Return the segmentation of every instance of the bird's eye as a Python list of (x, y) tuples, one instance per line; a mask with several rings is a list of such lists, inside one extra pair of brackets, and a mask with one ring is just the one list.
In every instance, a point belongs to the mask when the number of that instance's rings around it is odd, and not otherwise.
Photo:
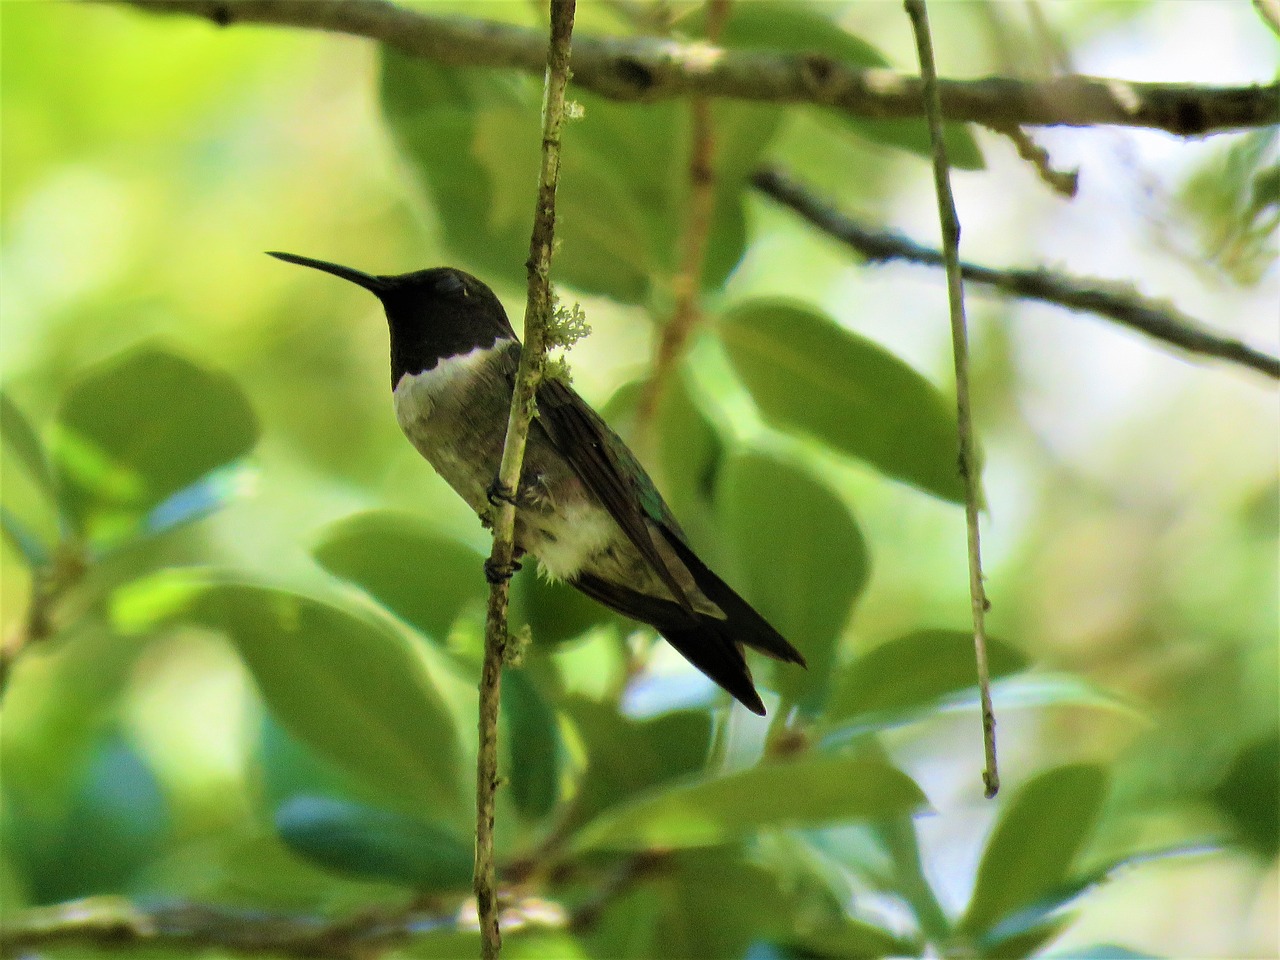
[(436, 287), (437, 292), (444, 295), (451, 295), (466, 294), (466, 289), (464, 284), (460, 277), (453, 273), (449, 273), (442, 276), (437, 280)]

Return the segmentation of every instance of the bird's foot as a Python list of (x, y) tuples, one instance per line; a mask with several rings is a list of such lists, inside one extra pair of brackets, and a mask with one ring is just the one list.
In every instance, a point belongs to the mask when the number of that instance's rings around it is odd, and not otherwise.
[(486, 579), (490, 584), (498, 584), (509, 581), (516, 572), (523, 568), (519, 562), (513, 560), (509, 565), (496, 564), (491, 557), (484, 561), (484, 568)]
[(517, 502), (515, 491), (501, 483), (496, 477), (486, 490), (487, 500), (491, 506), (497, 507), (504, 502), (516, 506)]

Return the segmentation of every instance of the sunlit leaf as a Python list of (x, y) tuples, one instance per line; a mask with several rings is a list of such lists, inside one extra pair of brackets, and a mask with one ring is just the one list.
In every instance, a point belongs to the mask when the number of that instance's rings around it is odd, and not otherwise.
[[(1115, 711), (1145, 721), (1146, 717), (1135, 704), (1076, 675), (1061, 673), (1043, 673), (1029, 672), (1002, 676), (992, 684), (992, 697), (997, 710), (1049, 706), (1072, 706)], [(977, 691), (972, 689), (959, 691), (944, 700), (944, 709), (964, 709), (976, 703)]]
[(465, 889), (470, 885), (473, 865), (472, 842), (447, 828), (391, 811), (323, 796), (299, 795), (281, 804), (275, 815), (276, 829), (287, 846), (306, 859), (343, 874), (401, 884), (423, 891)]
[(431, 806), (454, 808), (460, 799), (458, 746), (454, 721), (409, 640), (393, 627), (368, 615), (276, 587), (244, 582), (212, 570), (171, 571), (138, 583), (115, 601), (114, 620), (138, 631), (166, 621), (195, 622), (224, 633), (239, 652), (272, 713), (291, 734), (351, 775), (366, 781), (388, 799), (416, 811)]
[[(865, 723), (876, 726), (890, 720), (908, 719), (930, 710), (943, 698), (977, 684), (972, 633), (955, 630), (921, 630), (902, 636), (881, 645), (858, 658), (845, 668), (825, 717), (828, 724)], [(1027, 666), (1026, 658), (1017, 650), (993, 638), (987, 638), (988, 668), (993, 679), (1017, 672)]]
[[(1069, 707), (1109, 711), (1141, 723), (1149, 723), (1149, 718), (1138, 706), (1078, 676), (1068, 674), (1025, 671), (994, 677), (992, 685), (992, 700), (997, 716), (1003, 711), (1052, 707)], [(977, 710), (981, 700), (976, 685), (971, 684), (945, 694), (931, 703), (908, 708), (854, 714), (837, 723), (832, 723), (821, 742), (824, 747), (833, 747), (858, 738), (869, 732), (901, 725), (935, 712), (951, 712)]]
[(579, 832), (572, 841), (574, 849), (643, 849), (649, 847), (681, 848), (715, 845), (759, 829), (818, 825), (880, 816), (915, 809), (925, 803), (925, 796), (910, 778), (885, 762), (851, 756), (811, 754), (792, 761), (767, 764), (718, 778), (685, 783), (648, 793), (629, 803), (609, 809)]
[(957, 444), (954, 417), (936, 387), (902, 361), (874, 343), (844, 329), (811, 308), (780, 300), (751, 300), (738, 305), (722, 318), (718, 330), (734, 366), (766, 418), (779, 426), (810, 434), (841, 452), (865, 461), (881, 472), (951, 501), (962, 501), (963, 491), (957, 468)]
[(332, 574), (360, 586), (383, 605), (435, 641), (444, 642), (456, 617), (471, 603), (480, 601), (488, 590), (482, 572), (484, 558), (475, 551), (440, 533), (423, 518), (402, 512), (372, 511), (350, 516), (328, 528), (312, 552), (320, 564)]
[(210, 371), (186, 359), (152, 346), (132, 351), (87, 374), (72, 386), (60, 409), (55, 455), (66, 486), (66, 500), (80, 525), (93, 524), (90, 532), (125, 532), (146, 513), (213, 470), (249, 453), (259, 435), (256, 417), (238, 386), (226, 375)]
[(776, 671), (774, 685), (783, 696), (814, 712), (821, 707), (829, 691), (831, 670), (841, 632), (870, 574), (870, 562), (862, 535), (847, 507), (830, 489), (805, 472), (766, 455), (746, 454), (730, 460), (722, 472), (718, 507), (730, 554), (729, 568), (739, 574), (741, 593), (808, 659), (807, 671), (785, 664)]
[(1029, 781), (1014, 794), (1002, 812), (984, 852), (969, 905), (959, 929), (971, 934), (981, 934), (1017, 911), (1038, 902), (1068, 882), (1072, 866), (1091, 835), (1106, 793), (1107, 777), (1103, 767), (1081, 764), (1055, 768)]

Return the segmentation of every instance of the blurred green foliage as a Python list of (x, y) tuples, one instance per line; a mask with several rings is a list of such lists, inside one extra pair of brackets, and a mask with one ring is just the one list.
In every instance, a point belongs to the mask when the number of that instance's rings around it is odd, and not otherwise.
[[(686, 104), (615, 104), (581, 95), (585, 116), (567, 131), (555, 276), (584, 300), (596, 333), (572, 354), (578, 388), (634, 441), (698, 549), (806, 653), (808, 672), (759, 661), (756, 675), (779, 727), (746, 716), (649, 633), (526, 569), (513, 586), (513, 619), (533, 631), (524, 663), (506, 670), (498, 841), (503, 870), (573, 921), (512, 931), (507, 957), (845, 958), (917, 955), (1139, 957), (1190, 930), (1221, 953), (1252, 950), (1276, 927), (1271, 906), (1245, 931), (1218, 929), (1275, 882), (1280, 830), (1277, 735), (1277, 453), (1274, 396), (1229, 370), (1163, 362), (1128, 394), (1099, 372), (1081, 386), (1065, 372), (1103, 359), (1060, 350), (1051, 363), (1074, 393), (1034, 381), (1037, 368), (1018, 305), (974, 309), (987, 508), (991, 658), (1008, 788), (995, 805), (980, 800), (980, 760), (941, 284), (917, 301), (901, 278), (901, 325), (870, 322), (886, 289), (822, 238), (763, 204), (745, 186), (758, 162), (782, 162), (886, 220), (928, 197), (924, 128), (771, 105), (715, 104), (719, 180), (703, 291), (707, 320), (644, 438), (632, 423), (653, 334), (669, 313), (688, 191)], [(452, 919), (470, 889), (471, 772), (487, 534), (397, 433), (386, 398), (386, 334), (372, 304), (277, 269), (256, 251), (284, 247), (390, 273), (446, 261), (473, 269), (518, 304), (537, 156), (538, 82), (522, 75), (441, 67), (303, 31), (227, 30), (103, 6), (4, 5), (2, 395), (3, 636), (26, 640), (0, 706), (0, 896), (5, 914), (94, 894), (246, 906), (325, 919), (426, 897)], [(1185, 178), (1183, 199), (1211, 249), (1212, 294), (1239, 299), (1241, 317), (1275, 317), (1275, 131), (1237, 137)], [(858, 64), (913, 68), (899, 10), (883, 4), (735, 4), (725, 44), (817, 51)], [(1025, 219), (1046, 218), (1035, 178), (979, 131), (948, 130), (962, 188), (1027, 193)], [(973, 50), (1000, 49), (1000, 21), (1048, 57), (1051, 40), (1004, 7), (969, 3), (934, 11), (973, 75), (998, 68)], [(1095, 4), (1099, 17), (1062, 13), (1068, 40), (1083, 46), (1146, 24), (1143, 4)], [(477, 955), (477, 935), (451, 919), (402, 950), (417, 958)], [(1117, 919), (1174, 902), (1186, 883), (1216, 909), (1151, 931)], [(1086, 419), (1094, 392), (1105, 418), (1087, 441), (1033, 409), (1040, 390)], [(636, 4), (582, 5), (581, 30), (631, 32)], [(534, 5), (485, 3), (431, 8), (535, 24)], [(672, 30), (697, 37), (700, 8), (674, 4)]]

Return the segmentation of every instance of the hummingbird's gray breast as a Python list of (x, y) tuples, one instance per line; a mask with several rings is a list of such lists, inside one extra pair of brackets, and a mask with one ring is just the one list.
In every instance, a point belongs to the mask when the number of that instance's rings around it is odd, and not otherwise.
[[(491, 346), (440, 360), (432, 369), (402, 376), (393, 392), (397, 419), (405, 435), (451, 487), (481, 516), (489, 512), (488, 491), (500, 464), (511, 397), (511, 378), (518, 363), (519, 345), (506, 338)], [(605, 508), (592, 497), (569, 464), (535, 423), (530, 433), (518, 497), (516, 540), (521, 549), (536, 556), (549, 577), (571, 579), (582, 567), (626, 542), (621, 530)]]

